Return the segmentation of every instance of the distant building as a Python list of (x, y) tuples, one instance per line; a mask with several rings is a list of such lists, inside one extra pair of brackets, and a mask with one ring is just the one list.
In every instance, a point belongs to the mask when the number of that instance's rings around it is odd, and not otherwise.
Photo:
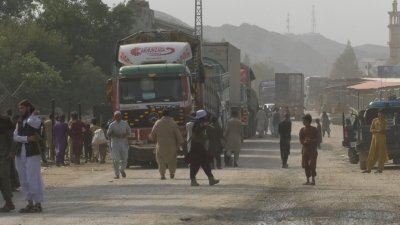
[(186, 33), (193, 34), (194, 30), (193, 28), (179, 21), (175, 18), (164, 13), (156, 12), (150, 8), (149, 2), (144, 0), (130, 0), (127, 4), (128, 7), (131, 8), (135, 18), (135, 22), (132, 26), (131, 32), (134, 33), (141, 31), (147, 31), (156, 29), (169, 30), (178, 30), (182, 31)]
[(389, 12), (389, 16), (390, 22), (388, 26), (389, 30), (389, 40), (388, 44), (390, 49), (390, 64), (398, 64), (400, 61), (400, 12), (398, 12), (398, 5), (397, 0), (394, 0), (392, 4), (393, 8), (391, 12)]

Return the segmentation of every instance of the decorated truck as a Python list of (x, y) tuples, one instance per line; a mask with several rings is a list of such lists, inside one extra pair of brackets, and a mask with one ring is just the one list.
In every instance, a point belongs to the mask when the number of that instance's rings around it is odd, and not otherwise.
[[(201, 41), (192, 35), (178, 31), (147, 31), (133, 34), (119, 41), (117, 45), (116, 72), (113, 78), (108, 81), (107, 93), (112, 104), (113, 111), (121, 111), (123, 119), (127, 121), (132, 129), (132, 135), (130, 139), (130, 146), (128, 160), (128, 165), (156, 166), (154, 150), (156, 145), (147, 139), (154, 124), (162, 115), (163, 109), (169, 108), (172, 116), (179, 126), (183, 135), (186, 135), (185, 126), (190, 114), (195, 110), (202, 108), (207, 110), (216, 116), (220, 116), (221, 107), (219, 83), (224, 78), (214, 74), (212, 68), (203, 65), (201, 51)], [(184, 153), (186, 148), (179, 152)]]
[(250, 70), (247, 66), (243, 65), (242, 67), (240, 60), (240, 50), (231, 44), (227, 42), (204, 42), (203, 45), (203, 55), (205, 60), (212, 61), (219, 65), (220, 69), (225, 73), (229, 74), (229, 110), (235, 110), (239, 112), (243, 127), (244, 135), (246, 137), (250, 136), (249, 121), (248, 96), (248, 88), (247, 88)]

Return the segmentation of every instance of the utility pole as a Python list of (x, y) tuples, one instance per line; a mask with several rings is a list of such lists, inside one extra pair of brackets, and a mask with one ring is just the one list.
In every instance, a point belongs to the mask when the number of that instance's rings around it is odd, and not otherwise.
[(202, 17), (203, 19), (202, 10), (202, 0), (195, 0), (195, 36), (197, 36), (201, 42), (203, 39), (203, 22)]

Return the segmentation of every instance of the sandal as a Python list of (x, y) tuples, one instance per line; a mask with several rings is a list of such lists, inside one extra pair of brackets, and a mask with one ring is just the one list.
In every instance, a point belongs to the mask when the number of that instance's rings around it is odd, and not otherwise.
[(0, 212), (7, 213), (15, 209), (15, 206), (12, 204), (8, 204), (6, 203), (1, 209), (0, 207)]
[(41, 213), (43, 210), (41, 205), (40, 204), (36, 204), (32, 209), (30, 212), (31, 213)]
[(19, 210), (19, 213), (30, 213), (34, 207), (33, 205), (28, 204), (26, 207)]

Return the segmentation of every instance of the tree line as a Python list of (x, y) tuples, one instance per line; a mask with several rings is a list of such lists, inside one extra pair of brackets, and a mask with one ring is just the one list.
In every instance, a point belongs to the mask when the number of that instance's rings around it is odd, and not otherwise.
[(105, 93), (105, 86), (107, 78), (113, 73), (115, 48), (116, 42), (130, 33), (134, 19), (133, 12), (124, 3), (111, 8), (99, 0), (0, 0), (0, 105), (3, 109), (11, 103), (27, 97), (41, 109), (49, 109), (51, 99), (55, 99), (60, 108), (66, 109), (68, 102), (81, 103), (84, 110), (90, 109), (92, 105), (106, 102)]

